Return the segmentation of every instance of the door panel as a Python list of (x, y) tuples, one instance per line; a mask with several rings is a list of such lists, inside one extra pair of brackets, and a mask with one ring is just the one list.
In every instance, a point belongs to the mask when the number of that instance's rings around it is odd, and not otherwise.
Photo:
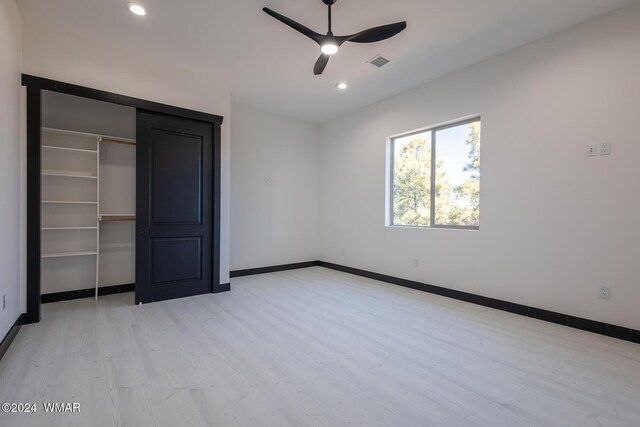
[(163, 238), (151, 240), (151, 286), (161, 285), (170, 282), (200, 280), (202, 275), (201, 266), (201, 238)]
[(137, 230), (136, 249), (136, 302), (151, 302), (213, 292), (212, 263), (213, 184), (212, 180), (213, 132), (211, 124), (138, 110), (137, 117), (137, 201), (136, 226)]
[(197, 224), (201, 222), (202, 192), (203, 141), (199, 135), (188, 135), (171, 132), (160, 129), (152, 129), (151, 163), (152, 223), (154, 224), (165, 223), (184, 224), (188, 223)]

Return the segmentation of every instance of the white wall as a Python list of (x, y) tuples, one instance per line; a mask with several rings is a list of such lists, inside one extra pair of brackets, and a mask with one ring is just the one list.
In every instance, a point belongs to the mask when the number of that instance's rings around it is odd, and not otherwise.
[(54, 92), (44, 90), (42, 94), (42, 126), (46, 127), (118, 137), (136, 139), (136, 112), (135, 108)]
[(214, 72), (201, 72), (167, 58), (154, 57), (143, 51), (114, 46), (108, 40), (94, 39), (89, 33), (81, 37), (37, 20), (24, 20), (23, 61), (23, 72), (29, 74), (126, 95), (223, 116), (222, 136), (221, 199), (221, 242), (220, 283), (229, 283), (229, 228), (230, 122), (230, 87), (227, 81), (216, 76)]
[(239, 105), (232, 105), (231, 184), (232, 203), (231, 212), (231, 234), (233, 238), (231, 248), (231, 270), (241, 269), (317, 260), (319, 248), (318, 225), (319, 194), (318, 173), (318, 125), (286, 118)]
[[(640, 4), (636, 4), (544, 39), (328, 123), (321, 126), (321, 259), (328, 261), (628, 327), (640, 329), (640, 267), (638, 246), (640, 241), (640, 197), (637, 172), (640, 161), (640, 138), (638, 128), (640, 89)], [(391, 135), (475, 114), (482, 114), (481, 231), (385, 228), (385, 138)], [(585, 158), (586, 144), (612, 142), (612, 156)], [(609, 302), (598, 299), (598, 285), (612, 285), (612, 298)], [(420, 268), (413, 268), (413, 258), (420, 258)]]
[[(14, 0), (0, 0), (0, 220), (0, 342), (20, 315), (20, 199), (20, 136), (21, 124), (20, 119), (21, 103), (20, 80), (21, 56), (21, 18)], [(2, 295), (6, 297), (6, 309), (2, 309)]]

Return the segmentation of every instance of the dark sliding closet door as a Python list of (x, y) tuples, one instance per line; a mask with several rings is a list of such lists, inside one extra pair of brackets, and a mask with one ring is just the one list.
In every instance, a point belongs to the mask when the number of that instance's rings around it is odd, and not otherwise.
[(212, 292), (212, 224), (213, 208), (212, 203), (213, 175), (212, 166), (213, 144), (213, 124), (137, 110), (137, 164), (136, 251), (136, 301), (145, 303)]

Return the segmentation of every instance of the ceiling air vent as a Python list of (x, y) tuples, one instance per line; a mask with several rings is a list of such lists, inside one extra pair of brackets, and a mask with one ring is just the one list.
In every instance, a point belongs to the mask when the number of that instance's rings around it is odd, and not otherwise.
[(381, 55), (378, 55), (373, 58), (367, 62), (379, 68), (385, 65), (391, 61), (385, 57)]

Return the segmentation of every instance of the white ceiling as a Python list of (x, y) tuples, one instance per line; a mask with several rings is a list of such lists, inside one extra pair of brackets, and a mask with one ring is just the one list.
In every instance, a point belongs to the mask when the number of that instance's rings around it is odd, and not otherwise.
[[(338, 35), (349, 34), (374, 26), (404, 20), (408, 22), (408, 29), (390, 40), (368, 45), (346, 43), (331, 60), (323, 75), (314, 77), (312, 70), (320, 48), (312, 41), (265, 14), (261, 9), (267, 6), (319, 32), (326, 32), (326, 6), (318, 0), (139, 0), (149, 10), (145, 18), (134, 17), (125, 7), (127, 0), (18, 0), (23, 18), (50, 28), (71, 29), (79, 35), (90, 34), (91, 38), (184, 63), (226, 78), (231, 84), (233, 101), (304, 120), (322, 122), (388, 97), (539, 38), (635, 1), (625, 0), (339, 0), (333, 9), (333, 32)], [(379, 53), (393, 60), (380, 70), (365, 62)], [(333, 85), (342, 79), (350, 84), (348, 91), (338, 92)]]

